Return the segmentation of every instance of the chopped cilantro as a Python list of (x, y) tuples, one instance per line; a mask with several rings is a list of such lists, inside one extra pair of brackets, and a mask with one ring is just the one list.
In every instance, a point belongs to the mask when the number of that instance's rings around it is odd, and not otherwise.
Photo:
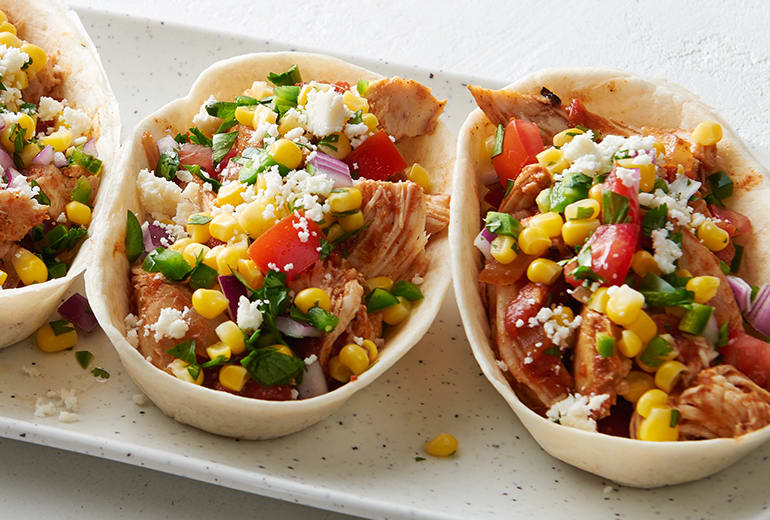
[(109, 372), (102, 368), (98, 367), (95, 367), (91, 372), (91, 374), (95, 377), (103, 379), (109, 379), (110, 375)]
[(90, 351), (84, 350), (82, 351), (76, 351), (75, 354), (76, 359), (81, 368), (85, 370), (91, 362), (94, 356)]
[(176, 175), (180, 165), (180, 160), (177, 151), (172, 148), (170, 148), (160, 155), (158, 162), (155, 169), (155, 175), (170, 181), (172, 181)]
[(495, 143), (491, 155), (491, 159), (501, 154), (502, 152), (505, 131), (505, 127), (501, 124), (498, 124), (496, 131), (495, 139)]
[(664, 203), (659, 206), (649, 209), (644, 216), (642, 220), (642, 231), (644, 235), (650, 237), (653, 230), (662, 228), (665, 226), (667, 218), (667, 205)]
[(274, 73), (272, 72), (267, 75), (267, 80), (277, 86), (295, 85), (302, 82), (301, 74), (296, 64), (291, 66), (288, 70), (282, 73)]
[(616, 224), (628, 222), (630, 218), (628, 214), (630, 205), (628, 197), (612, 191), (603, 191), (603, 197), (602, 212), (603, 224)]
[(75, 330), (73, 326), (67, 320), (61, 319), (60, 320), (50, 321), (49, 324), (53, 331), (54, 335), (58, 336)]
[(213, 161), (215, 165), (220, 163), (230, 151), (238, 135), (237, 131), (226, 133), (219, 133), (214, 135), (212, 141), (213, 152), (212, 155)]
[(217, 193), (221, 187), (221, 183), (215, 179), (211, 178), (204, 174), (202, 168), (198, 165), (181, 165), (188, 171), (193, 175), (201, 179), (204, 183), (208, 183), (212, 186), (212, 190)]
[(212, 140), (207, 137), (203, 132), (196, 127), (189, 128), (190, 135), (189, 139), (191, 143), (210, 147), (213, 145)]
[(266, 386), (285, 385), (294, 382), (299, 385), (307, 368), (303, 359), (295, 356), (288, 356), (272, 348), (267, 347), (253, 350), (239, 363), (248, 371), (251, 378), (261, 385)]

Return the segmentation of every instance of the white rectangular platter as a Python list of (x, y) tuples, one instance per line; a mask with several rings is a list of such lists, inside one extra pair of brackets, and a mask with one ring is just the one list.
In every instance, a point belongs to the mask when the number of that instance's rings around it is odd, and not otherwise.
[[(452, 291), (428, 335), (396, 366), (329, 419), (305, 431), (274, 441), (242, 442), (210, 435), (174, 422), (150, 404), (141, 407), (133, 401), (139, 391), (126, 375), (105, 336), (99, 331), (81, 339), (77, 349), (89, 349), (95, 356), (94, 364), (110, 371), (110, 380), (100, 383), (79, 367), (72, 352), (44, 356), (29, 339), (0, 352), (0, 435), (128, 463), (237, 489), (355, 515), (379, 518), (527, 518), (554, 517), (578, 519), (611, 518), (766, 518), (769, 445), (717, 476), (688, 485), (654, 490), (624, 488), (567, 466), (542, 452), (479, 371), (464, 336)], [(248, 52), (294, 49), (287, 45), (86, 10), (79, 11), (100, 52), (121, 106), (125, 134), (146, 114), (186, 92), (198, 73), (215, 60)], [(436, 96), (449, 98), (444, 120), (455, 133), (474, 105), (464, 86), (470, 83), (501, 87), (505, 82), (450, 75), (437, 70), (403, 67), (368, 59), (342, 57), (383, 74), (414, 78), (432, 87)], [(35, 401), (51, 390), (76, 388), (80, 403), (79, 422), (61, 424), (56, 417), (35, 418)], [(420, 460), (424, 439), (443, 431), (453, 433), (461, 443), (455, 458)], [(39, 376), (30, 376), (22, 367), (37, 369)], [(82, 291), (82, 281), (73, 289)]]

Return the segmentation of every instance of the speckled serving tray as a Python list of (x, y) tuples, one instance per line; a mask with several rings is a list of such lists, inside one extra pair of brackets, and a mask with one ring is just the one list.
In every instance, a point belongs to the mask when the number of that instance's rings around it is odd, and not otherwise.
[[(312, 506), (375, 518), (657, 518), (760, 518), (768, 516), (767, 481), (770, 476), (770, 444), (724, 472), (700, 482), (653, 491), (619, 487), (557, 461), (544, 453), (525, 431), (501, 397), (489, 385), (476, 364), (464, 336), (451, 290), (434, 326), (420, 344), (375, 383), (352, 398), (344, 408), (325, 421), (298, 434), (272, 441), (243, 442), (217, 437), (174, 422), (150, 404), (141, 407), (133, 401), (139, 390), (127, 377), (105, 336), (99, 331), (81, 339), (77, 348), (94, 352), (93, 366), (104, 367), (112, 376), (102, 384), (80, 368), (71, 352), (43, 356), (29, 339), (0, 352), (0, 432), (2, 436), (98, 456)], [(247, 52), (292, 49), (287, 44), (239, 38), (151, 21), (84, 10), (79, 14), (99, 49), (121, 107), (124, 131), (130, 131), (143, 115), (186, 93), (198, 73), (215, 60)], [(464, 87), (470, 82), (497, 87), (510, 81), (462, 77), (435, 70), (403, 67), (369, 59), (342, 57), (379, 73), (414, 78), (432, 87), (436, 96), (449, 98), (445, 121), (455, 133), (474, 104)], [(78, 423), (60, 423), (56, 417), (34, 418), (35, 399), (62, 388), (77, 388), (80, 406)], [(455, 458), (421, 460), (423, 440), (444, 430), (455, 435), (461, 443)], [(29, 376), (21, 367), (34, 367), (40, 376)], [(73, 288), (83, 292), (82, 281)]]

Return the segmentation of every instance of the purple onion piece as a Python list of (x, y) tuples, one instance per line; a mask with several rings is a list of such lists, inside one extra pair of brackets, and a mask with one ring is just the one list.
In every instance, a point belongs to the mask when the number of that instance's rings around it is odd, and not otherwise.
[(246, 289), (242, 283), (233, 275), (226, 275), (222, 276), (218, 276), (218, 280), (223, 293), (228, 300), (229, 304), (229, 311), (232, 320), (237, 322), (237, 316), (238, 304), (241, 296), (246, 296)]
[(320, 173), (325, 175), (334, 181), (334, 187), (346, 187), (352, 185), (352, 181), (349, 166), (344, 162), (322, 153), (316, 151), (310, 162), (316, 169)]
[(96, 144), (94, 139), (89, 139), (84, 145), (82, 151), (87, 154), (92, 156), (96, 156), (97, 155), (97, 151)]
[(68, 160), (64, 153), (60, 152), (55, 152), (53, 156), (53, 162), (56, 167), (61, 168), (67, 166), (68, 162)]
[(0, 146), (0, 165), (6, 173), (8, 170), (16, 168), (13, 160), (6, 150)]
[(746, 316), (747, 321), (758, 331), (766, 336), (770, 335), (770, 285), (764, 284), (760, 289), (753, 303), (749, 312)]
[(59, 314), (67, 320), (86, 333), (90, 333), (98, 327), (97, 321), (91, 309), (87, 299), (79, 293), (75, 293), (60, 305), (58, 309)]
[(51, 145), (47, 145), (32, 159), (31, 163), (34, 165), (46, 165), (51, 164), (54, 158), (55, 149)]
[(474, 241), (473, 245), (480, 250), (483, 255), (488, 259), (492, 259), (491, 248), (491, 242), (496, 238), (496, 234), (489, 232), (486, 228), (482, 228), (481, 232), (477, 235)]
[(300, 399), (307, 399), (321, 395), (322, 395), (328, 392), (328, 388), (325, 375), (319, 361), (317, 360), (311, 364), (308, 365), (301, 384), (297, 387)]
[(744, 312), (748, 311), (751, 306), (751, 286), (741, 278), (739, 277), (729, 275), (726, 277), (732, 290), (737, 303), (741, 311)]
[(165, 238), (169, 242), (171, 242), (171, 238), (164, 228), (152, 223), (149, 223), (143, 234), (143, 242), (145, 250), (148, 253), (163, 245), (161, 240)]
[(276, 328), (282, 333), (292, 338), (319, 337), (323, 336), (323, 332), (310, 325), (302, 323), (286, 316), (281, 316), (276, 318)]

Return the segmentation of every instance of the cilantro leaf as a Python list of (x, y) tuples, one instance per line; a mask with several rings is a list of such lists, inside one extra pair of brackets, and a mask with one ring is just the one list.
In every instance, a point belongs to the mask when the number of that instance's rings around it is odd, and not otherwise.
[(194, 365), (197, 364), (197, 359), (195, 351), (196, 347), (195, 339), (190, 339), (182, 342), (167, 350), (167, 353), (176, 358), (181, 360), (190, 365)]
[(193, 127), (189, 129), (190, 134), (193, 134), (189, 138), (191, 143), (205, 146), (212, 147), (212, 140), (207, 137), (203, 132), (196, 127)]
[(666, 357), (673, 349), (669, 346), (669, 342), (661, 336), (655, 336), (648, 344), (647, 346), (641, 354), (639, 359), (647, 366), (657, 368), (664, 362)]
[(339, 319), (333, 314), (321, 308), (316, 305), (308, 310), (307, 315), (307, 319), (310, 324), (317, 329), (327, 334), (333, 331), (339, 322)]
[(173, 180), (180, 165), (180, 160), (177, 151), (172, 148), (168, 148), (160, 157), (155, 169), (155, 175), (170, 181)]
[(296, 64), (291, 66), (288, 70), (282, 73), (274, 73), (272, 72), (267, 75), (267, 80), (277, 86), (295, 85), (302, 82), (301, 75)]
[(667, 205), (664, 203), (659, 206), (649, 209), (644, 216), (642, 220), (642, 231), (644, 235), (650, 237), (653, 230), (662, 228), (665, 226), (667, 219)]
[(109, 372), (102, 368), (98, 367), (95, 367), (91, 372), (91, 374), (95, 377), (103, 379), (109, 379), (110, 375)]
[(237, 131), (226, 133), (219, 133), (214, 135), (212, 141), (213, 152), (212, 155), (213, 161), (215, 165), (222, 161), (232, 148), (238, 135)]
[(67, 320), (62, 319), (49, 322), (49, 323), (54, 333), (54, 335), (58, 336), (75, 330), (73, 326)]
[(92, 185), (82, 176), (77, 178), (77, 181), (75, 186), (71, 192), (71, 200), (79, 202), (88, 205), (92, 194)]
[(652, 273), (647, 273), (642, 280), (640, 286), (640, 291), (644, 297), (647, 305), (651, 307), (679, 307), (691, 304), (694, 300), (694, 293), (685, 289), (684, 287), (674, 287), (662, 278)]
[(159, 247), (148, 254), (141, 267), (148, 272), (160, 272), (170, 281), (182, 281), (192, 272), (193, 268), (184, 258), (179, 252)]
[(251, 378), (262, 386), (286, 385), (293, 381), (300, 385), (306, 366), (303, 360), (295, 356), (288, 356), (272, 348), (259, 348), (252, 351), (239, 362), (248, 372)]
[(505, 131), (505, 127), (501, 124), (498, 124), (496, 131), (495, 139), (495, 143), (491, 155), (491, 159), (501, 154), (502, 152)]
[(215, 179), (209, 177), (205, 174), (200, 166), (201, 165), (182, 165), (182, 167), (195, 176), (201, 179), (204, 183), (208, 183), (212, 186), (212, 190), (217, 193), (221, 187), (221, 183)]
[(93, 355), (90, 351), (84, 350), (82, 351), (76, 351), (75, 354), (76, 359), (81, 368), (85, 370), (93, 359)]

